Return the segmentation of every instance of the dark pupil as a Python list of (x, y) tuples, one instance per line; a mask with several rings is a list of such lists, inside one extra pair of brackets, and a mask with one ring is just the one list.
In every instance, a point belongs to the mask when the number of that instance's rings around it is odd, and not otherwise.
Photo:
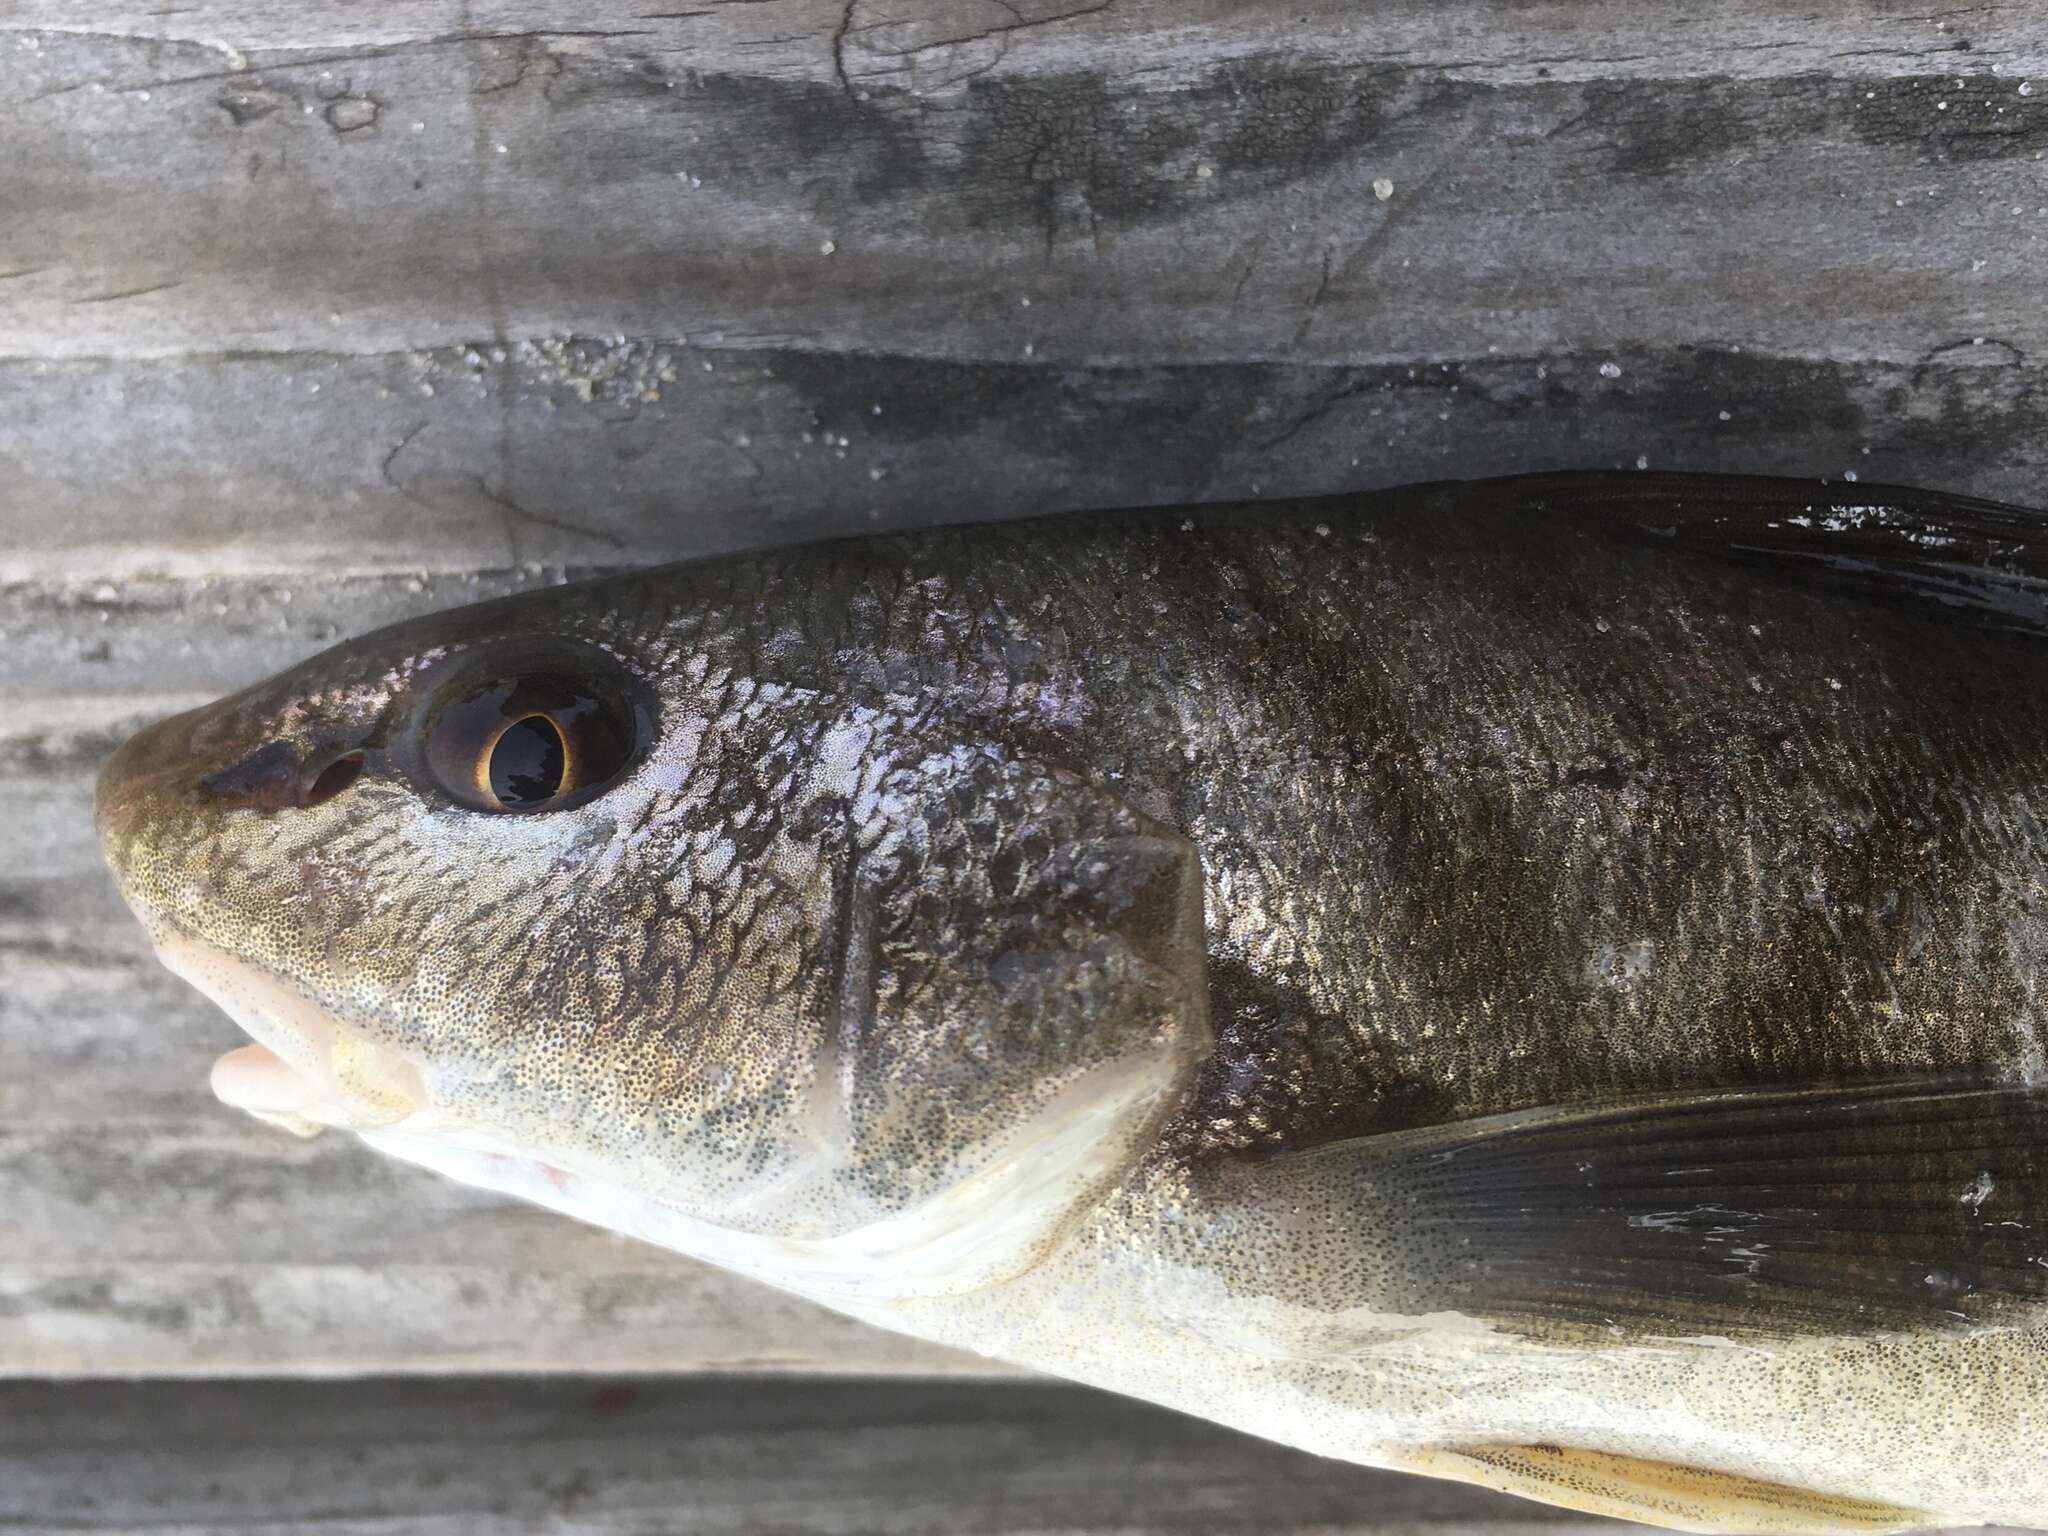
[(502, 804), (514, 807), (537, 805), (553, 798), (562, 789), (566, 765), (563, 740), (557, 727), (545, 716), (530, 716), (513, 723), (499, 737), (492, 750), (488, 773), (492, 792)]

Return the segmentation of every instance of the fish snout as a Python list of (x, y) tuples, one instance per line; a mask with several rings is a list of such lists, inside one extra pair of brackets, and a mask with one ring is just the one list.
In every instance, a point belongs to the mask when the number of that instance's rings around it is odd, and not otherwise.
[(240, 699), (226, 699), (154, 722), (123, 741), (103, 766), (95, 792), (95, 823), (104, 856), (131, 904), (159, 904), (150, 894), (181, 849), (192, 850), (224, 831), (231, 813), (266, 815), (319, 805), (351, 786), (366, 762), (360, 740), (299, 740), (252, 717)]
[(279, 850), (279, 817), (336, 795), (361, 767), (366, 747), (336, 745), (317, 722), (301, 741), (232, 698), (156, 722), (123, 741), (103, 767), (94, 797), (97, 833), (121, 894), (142, 921), (162, 963), (217, 1004), (258, 1043), (227, 1054), (215, 1067), (212, 1086), (223, 1102), (303, 1135), (326, 1125), (387, 1125), (410, 1116), (426, 1098), (419, 1072), (408, 1060), (348, 1031), (318, 999), (318, 924), (346, 921), (355, 911), (343, 898), (353, 883), (324, 873), (318, 859)]
[(236, 731), (235, 700), (225, 700), (150, 724), (122, 743), (103, 768), (96, 795), (96, 811), (103, 827), (124, 825), (146, 807), (277, 810), (316, 804), (347, 787), (364, 764), (362, 745), (352, 742), (311, 748), (284, 735), (259, 732)]
[(124, 740), (103, 766), (95, 789), (95, 823), (104, 856), (124, 883), (138, 853), (137, 841), (150, 829), (191, 808), (196, 798), (196, 776), (192, 767), (193, 718), (204, 711), (194, 710), (156, 721)]

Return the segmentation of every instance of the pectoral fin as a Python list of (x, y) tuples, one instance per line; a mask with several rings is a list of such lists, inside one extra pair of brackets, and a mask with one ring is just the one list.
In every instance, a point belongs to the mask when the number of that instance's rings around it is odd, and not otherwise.
[(1552, 1445), (1483, 1445), (1413, 1449), (1391, 1463), (1399, 1469), (1473, 1484), (1585, 1513), (1623, 1518), (1671, 1530), (1739, 1536), (1840, 1536), (1911, 1531), (1940, 1522), (1928, 1513), (1758, 1481), (1704, 1469)]
[(1857, 1087), (1667, 1095), (1623, 1103), (1512, 1114), (1353, 1141), (1272, 1161), (1251, 1173), (1262, 1208), (1310, 1211), (1354, 1227), (1379, 1263), (1373, 1305), (1396, 1314), (1460, 1313), (1528, 1334), (1649, 1337), (1840, 1336), (1873, 1332), (1966, 1329), (2007, 1321), (2048, 1301), (2048, 1090), (1921, 1081)]

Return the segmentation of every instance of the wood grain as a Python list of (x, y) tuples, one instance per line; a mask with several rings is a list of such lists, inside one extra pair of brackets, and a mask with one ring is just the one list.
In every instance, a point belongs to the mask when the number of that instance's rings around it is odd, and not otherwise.
[(1340, 1536), (1614, 1536), (1642, 1529), (1475, 1490), (1322, 1460), (1131, 1401), (1051, 1383), (963, 1384), (621, 1377), (584, 1382), (456, 1379), (427, 1381), (15, 1384), (0, 1385), (0, 1529), (275, 1536), (319, 1530), (325, 1536), (494, 1536), (530, 1532), (812, 1536), (970, 1532), (985, 1536)]
[(309, 10), (238, 1), (78, 18), (61, 0), (20, 0), (0, 25), (0, 315), (0, 578), (419, 569), (652, 558), (824, 531), (1103, 504), (1317, 491), (1513, 469), (1634, 465), (1893, 478), (2028, 500), (2042, 484), (2048, 78), (2042, 33), (2012, 7), (1931, 14), (1884, 0), (1720, 0), (1679, 13), (1597, 3), (1277, 4), (1243, 0), (771, 0), (680, 9), (427, 1)]
[[(301, 354), (0, 365), (0, 448), (13, 472), (0, 480), (0, 582), (95, 585), (100, 579), (169, 574), (197, 580), (325, 573), (462, 574), (536, 566), (643, 562), (833, 534), (1099, 506), (1329, 493), (1376, 485), (1545, 468), (1674, 468), (1881, 479), (2019, 500), (2048, 499), (2048, 383), (2012, 343), (1985, 339), (1918, 362), (1792, 360), (1708, 345), (1349, 366), (1254, 362), (1176, 366), (1045, 366), (753, 349), (712, 351), (636, 340), (309, 358)], [(213, 644), (204, 624), (184, 639)]]
[(529, 1532), (814, 1536), (967, 1532), (998, 1536), (1301, 1533), (1590, 1536), (1629, 1528), (1468, 1489), (1324, 1461), (1128, 1401), (1063, 1386), (624, 1378), (583, 1383), (497, 1380), (0, 1385), (0, 1529), (278, 1536), (316, 1530), (327, 1536), (493, 1536)]

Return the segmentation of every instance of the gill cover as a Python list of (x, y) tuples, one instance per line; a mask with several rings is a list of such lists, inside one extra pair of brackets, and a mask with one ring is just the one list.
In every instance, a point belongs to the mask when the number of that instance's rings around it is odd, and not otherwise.
[(820, 830), (831, 880), (816, 931), (812, 1004), (820, 1019), (807, 1080), (777, 1120), (770, 1173), (701, 1208), (722, 1227), (768, 1240), (759, 1256), (722, 1240), (703, 1256), (820, 1292), (914, 1294), (970, 1288), (1019, 1272), (1045, 1253), (1148, 1149), (1209, 1045), (1200, 858), (1189, 840), (1092, 782), (987, 745), (942, 746), (899, 737), (867, 762), (868, 790), (843, 802), (844, 825)]
[(962, 1292), (1014, 1277), (1048, 1254), (1149, 1149), (1209, 1044), (1199, 855), (1187, 839), (1087, 781), (984, 745), (931, 751), (876, 775), (883, 789), (848, 808), (818, 925), (809, 1012), (817, 1019), (807, 1068), (791, 1092), (773, 1086), (706, 1117), (672, 1145), (667, 1184), (690, 1195), (664, 1199), (605, 1157), (536, 1159), (534, 1137), (406, 1124), (364, 1131), (372, 1145), (434, 1168), (845, 1306)]

